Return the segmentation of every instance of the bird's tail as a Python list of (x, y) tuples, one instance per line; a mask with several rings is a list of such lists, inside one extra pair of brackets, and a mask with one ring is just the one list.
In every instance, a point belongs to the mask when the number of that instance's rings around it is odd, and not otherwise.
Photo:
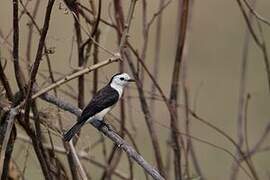
[(74, 125), (73, 126), (69, 131), (64, 134), (64, 141), (70, 141), (75, 134), (80, 130), (84, 123), (85, 122), (78, 122)]

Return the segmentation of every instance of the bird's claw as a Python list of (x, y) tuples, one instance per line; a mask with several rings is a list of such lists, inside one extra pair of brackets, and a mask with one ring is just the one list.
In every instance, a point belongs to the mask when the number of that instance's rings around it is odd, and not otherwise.
[(108, 130), (111, 131), (113, 130), (112, 126), (110, 124), (104, 123), (104, 126), (107, 127)]
[(99, 127), (98, 128), (99, 132), (104, 126), (110, 131), (112, 131), (112, 129), (111, 125), (106, 123), (102, 121), (101, 120)]
[(123, 144), (124, 143), (119, 143), (121, 144), (117, 144), (118, 148), (121, 148)]

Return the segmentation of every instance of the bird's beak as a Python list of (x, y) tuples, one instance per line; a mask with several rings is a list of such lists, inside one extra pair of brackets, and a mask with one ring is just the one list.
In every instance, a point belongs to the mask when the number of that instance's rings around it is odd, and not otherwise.
[(129, 79), (128, 82), (136, 82), (135, 79)]

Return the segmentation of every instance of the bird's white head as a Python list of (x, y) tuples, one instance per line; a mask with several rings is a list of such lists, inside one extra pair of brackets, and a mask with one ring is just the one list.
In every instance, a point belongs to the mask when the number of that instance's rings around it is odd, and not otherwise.
[(126, 73), (117, 73), (119, 74), (115, 74), (111, 79), (110, 83), (111, 85), (114, 84), (116, 85), (125, 87), (129, 82), (134, 82), (133, 78), (132, 80), (131, 77)]
[(118, 94), (122, 94), (123, 89), (129, 82), (133, 82), (136, 80), (131, 79), (131, 77), (126, 73), (117, 73), (119, 74), (115, 74), (111, 79), (110, 82), (110, 86), (117, 90), (120, 93)]

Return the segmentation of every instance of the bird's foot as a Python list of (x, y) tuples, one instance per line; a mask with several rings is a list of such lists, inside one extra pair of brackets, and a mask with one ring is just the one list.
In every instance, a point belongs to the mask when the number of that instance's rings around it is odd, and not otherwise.
[(104, 122), (105, 121), (100, 121), (100, 124), (98, 128), (99, 132), (104, 126), (110, 131), (112, 131), (112, 126), (111, 125)]
[(121, 144), (117, 144), (118, 149), (119, 148), (122, 148), (123, 144), (124, 143), (119, 143)]

